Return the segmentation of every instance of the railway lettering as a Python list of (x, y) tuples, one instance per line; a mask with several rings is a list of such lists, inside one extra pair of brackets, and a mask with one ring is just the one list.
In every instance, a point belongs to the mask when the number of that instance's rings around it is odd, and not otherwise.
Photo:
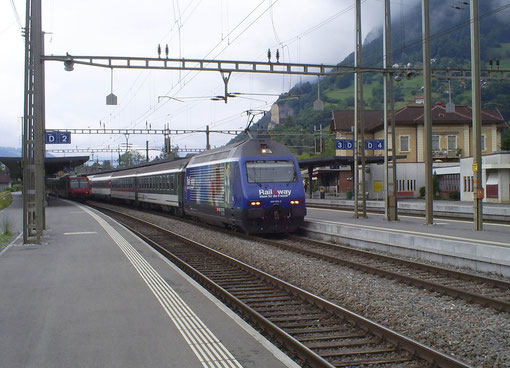
[(262, 198), (283, 197), (287, 197), (291, 195), (292, 190), (286, 189), (259, 189), (259, 197)]

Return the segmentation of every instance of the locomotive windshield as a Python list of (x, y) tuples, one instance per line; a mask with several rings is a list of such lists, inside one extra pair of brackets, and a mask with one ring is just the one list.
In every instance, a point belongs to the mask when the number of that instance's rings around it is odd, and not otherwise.
[(83, 179), (73, 178), (71, 179), (70, 180), (70, 188), (76, 189), (79, 188), (88, 188), (88, 181), (87, 179)]
[(297, 175), (293, 161), (289, 160), (260, 160), (256, 161), (246, 161), (247, 179), (249, 183), (266, 183), (289, 182), (293, 182), (297, 181)]

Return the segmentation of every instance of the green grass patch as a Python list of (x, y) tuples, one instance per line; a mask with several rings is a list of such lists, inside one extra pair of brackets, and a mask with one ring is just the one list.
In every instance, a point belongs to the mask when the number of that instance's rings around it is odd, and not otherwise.
[(0, 234), (0, 247), (4, 247), (5, 246), (12, 240), (13, 236), (13, 234), (9, 232), (7, 233), (3, 234)]
[(12, 202), (12, 195), (10, 192), (6, 191), (0, 193), (0, 210), (1, 210), (9, 206)]

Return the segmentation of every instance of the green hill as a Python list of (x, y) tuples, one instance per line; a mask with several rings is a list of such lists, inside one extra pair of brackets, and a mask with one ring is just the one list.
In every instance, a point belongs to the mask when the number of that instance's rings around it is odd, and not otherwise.
[[(281, 96), (276, 103), (290, 106), (295, 114), (286, 122), (275, 129), (279, 132), (300, 130), (309, 131), (321, 125), (326, 130), (329, 126), (332, 109), (353, 109), (353, 75), (349, 74), (337, 75), (331, 74), (320, 79), (320, 95), (324, 103), (324, 111), (313, 111), (313, 103), (317, 98), (317, 84), (308, 82), (297, 85)], [(433, 68), (470, 68), (471, 57), (469, 12), (468, 5), (463, 5), (465, 9), (454, 9), (451, 2), (440, 0), (431, 0), (431, 52)], [(481, 48), (482, 68), (490, 69), (489, 61), (493, 59), (493, 69), (497, 58), (501, 69), (510, 69), (510, 34), (504, 16), (510, 14), (510, 5), (502, 5), (498, 0), (480, 2), (481, 32)], [(416, 9), (409, 11), (406, 17), (392, 22), (393, 63), (401, 65), (411, 64), (419, 68), (422, 61), (421, 32), (421, 9), (418, 1)], [(484, 107), (498, 107), (506, 120), (510, 120), (510, 81), (484, 81), (482, 92), (482, 102)], [(364, 98), (366, 109), (383, 109), (383, 95), (382, 74), (364, 74)], [(410, 102), (414, 102), (415, 97), (423, 94), (423, 76), (418, 76), (414, 79), (395, 82), (395, 91), (396, 109)], [(382, 35), (363, 45), (363, 65), (368, 66), (382, 65)], [(455, 104), (471, 104), (471, 80), (451, 80), (452, 97)], [(310, 150), (302, 146), (314, 146), (311, 136), (298, 137), (289, 135), (281, 138), (284, 143), (294, 148), (295, 154), (309, 156)], [(447, 101), (449, 88), (446, 80), (432, 79), (432, 97), (434, 101)], [(254, 125), (254, 129), (266, 128), (270, 119), (267, 115)], [(353, 65), (354, 54), (350, 55), (337, 65)], [(510, 142), (510, 132), (506, 132), (506, 140)], [(299, 96), (299, 99), (286, 99), (290, 96)], [(322, 154), (333, 154), (332, 149)]]

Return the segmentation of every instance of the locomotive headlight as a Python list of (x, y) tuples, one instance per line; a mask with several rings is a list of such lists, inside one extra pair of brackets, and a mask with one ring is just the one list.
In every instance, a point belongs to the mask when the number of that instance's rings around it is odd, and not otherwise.
[(261, 204), (261, 202), (259, 201), (249, 201), (249, 206), (253, 207), (260, 206)]
[(299, 200), (291, 200), (290, 203), (292, 205), (298, 205), (302, 202)]

